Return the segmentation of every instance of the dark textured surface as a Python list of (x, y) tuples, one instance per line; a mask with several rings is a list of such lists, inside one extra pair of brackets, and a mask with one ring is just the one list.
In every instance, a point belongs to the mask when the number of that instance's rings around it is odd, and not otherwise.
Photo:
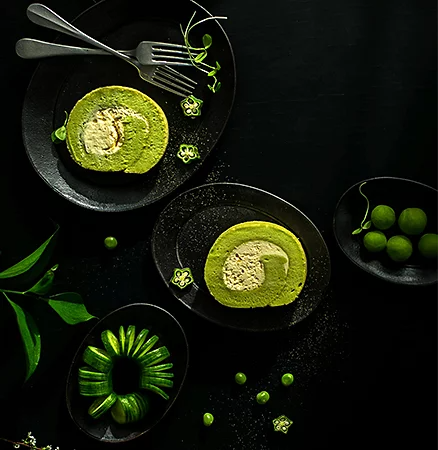
[[(323, 239), (316, 227), (303, 213), (287, 202), (262, 190), (236, 183), (213, 183), (190, 190), (175, 198), (161, 213), (154, 227), (152, 238), (152, 253), (159, 272), (165, 284), (173, 295), (192, 311), (216, 324), (240, 330), (255, 331), (269, 331), (287, 329), (303, 320), (312, 313), (325, 296), (331, 273), (329, 252)], [(239, 309), (225, 307), (211, 297), (204, 280), (204, 268), (209, 250), (221, 233), (236, 224), (254, 220), (273, 222), (290, 230), (299, 238), (306, 254), (307, 262), (307, 276), (303, 290), (294, 302), (281, 308)], [(183, 290), (176, 288), (169, 282), (176, 267), (190, 267), (194, 278), (193, 285)]]
[[(378, 205), (387, 205), (393, 208), (397, 219), (402, 211), (406, 208), (420, 208), (424, 210), (427, 216), (427, 225), (422, 234), (431, 233), (437, 233), (437, 206), (438, 198), (437, 191), (429, 186), (409, 180), (391, 177), (381, 177), (362, 181), (347, 190), (342, 196), (335, 210), (333, 226), (336, 239), (340, 247), (347, 257), (360, 268), (375, 276), (387, 281), (404, 285), (426, 285), (437, 284), (437, 265), (435, 259), (425, 259), (418, 251), (418, 243), (421, 236), (408, 236), (413, 246), (413, 252), (409, 260), (402, 264), (392, 261), (386, 253), (370, 253), (363, 247), (363, 238), (367, 231), (377, 230), (372, 226), (369, 230), (365, 230), (360, 234), (353, 236), (351, 232), (359, 227), (366, 211), (366, 200), (360, 195), (359, 186), (365, 181), (362, 191), (368, 198), (370, 205), (368, 221), (373, 209)], [(404, 235), (396, 223), (390, 229), (384, 232), (387, 238), (397, 235)]]
[[(29, 2), (19, 0), (1, 8), (3, 46), (1, 78), (8, 109), (2, 108), (3, 129), (0, 156), (0, 270), (20, 260), (53, 232), (52, 218), (62, 226), (53, 261), (60, 263), (53, 292), (76, 290), (82, 294), (90, 311), (101, 318), (118, 307), (138, 301), (160, 305), (172, 313), (187, 331), (191, 357), (186, 383), (167, 418), (149, 434), (119, 448), (202, 450), (350, 449), (362, 446), (390, 448), (429, 448), (436, 435), (437, 287), (401, 286), (385, 282), (356, 268), (337, 246), (332, 229), (334, 209), (343, 192), (361, 180), (383, 175), (409, 178), (437, 188), (436, 115), (436, 2), (404, 0), (377, 2), (366, 0), (253, 1), (207, 0), (201, 2), (212, 12), (230, 17), (223, 24), (235, 52), (237, 72), (236, 100), (224, 134), (197, 174), (164, 201), (133, 212), (105, 214), (84, 210), (61, 198), (44, 183), (29, 164), (21, 138), (21, 112), (26, 89), (37, 62), (20, 60), (14, 53), (14, 43), (23, 36), (53, 41), (57, 34), (30, 23), (24, 13)], [(194, 315), (170, 295), (154, 266), (150, 246), (151, 229), (160, 211), (179, 192), (212, 181), (235, 181), (267, 190), (296, 206), (315, 223), (328, 245), (332, 261), (332, 278), (328, 298), (306, 319), (288, 332), (260, 334), (226, 331)], [(66, 326), (43, 304), (25, 303), (34, 313), (41, 331), (43, 351), (40, 367), (25, 388), (19, 389), (23, 357), (10, 306), (0, 301), (0, 324), (3, 338), (0, 388), (6, 417), (0, 424), (0, 436), (18, 440), (31, 430), (40, 445), (58, 445), (63, 450), (108, 449), (108, 444), (97, 444), (79, 431), (68, 415), (65, 402), (65, 380), (76, 349), (93, 324)], [(69, 20), (93, 3), (89, 0), (62, 1), (50, 0), (45, 4)], [(295, 422), (286, 436), (273, 432), (270, 420), (284, 413)], [(105, 251), (102, 240), (109, 235), (117, 236), (120, 246), (113, 252)], [(289, 390), (280, 385), (280, 376), (288, 370), (297, 378)], [(256, 392), (268, 389), (272, 398), (264, 407), (255, 403)], [(201, 424), (202, 414), (208, 410), (215, 415), (214, 425), (206, 430)], [(243, 388), (233, 384), (236, 371), (246, 372), (249, 380)], [(134, 13), (137, 1), (126, 1)]]

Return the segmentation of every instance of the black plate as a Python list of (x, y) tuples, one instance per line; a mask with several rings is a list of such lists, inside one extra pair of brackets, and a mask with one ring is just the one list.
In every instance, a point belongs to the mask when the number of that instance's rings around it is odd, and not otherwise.
[[(204, 33), (209, 33), (213, 39), (208, 58), (220, 62), (222, 68), (218, 75), (223, 87), (218, 93), (212, 94), (207, 86), (211, 79), (193, 67), (177, 68), (183, 73), (199, 83), (193, 95), (204, 100), (201, 116), (195, 119), (185, 117), (179, 104), (182, 98), (162, 90), (140, 79), (135, 68), (120, 59), (110, 56), (80, 57), (76, 56), (49, 58), (40, 62), (30, 82), (24, 102), (22, 124), (24, 144), (29, 158), (36, 171), (51, 188), (64, 197), (77, 205), (99, 211), (123, 211), (138, 208), (155, 202), (179, 187), (199, 168), (221, 135), (229, 116), (234, 101), (236, 80), (235, 63), (231, 45), (221, 25), (213, 19), (194, 29), (192, 42), (197, 43)], [(153, 98), (163, 109), (169, 122), (169, 144), (164, 157), (152, 171), (143, 175), (99, 173), (83, 169), (74, 163), (70, 157), (64, 143), (55, 146), (50, 139), (51, 132), (63, 123), (66, 111), (70, 111), (76, 102), (92, 89), (109, 85), (121, 85), (136, 88)], [(73, 22), (78, 28), (105, 43), (118, 49), (133, 48), (142, 40), (184, 43), (179, 25), (185, 26), (196, 9), (198, 20), (207, 17), (208, 13), (201, 7), (187, 0), (169, 3), (160, 1), (130, 2), (128, 7), (125, 0), (107, 0), (91, 6)], [(202, 159), (190, 164), (183, 164), (175, 155), (181, 143), (197, 144)], [(82, 42), (69, 37), (60, 36), (58, 42), (80, 46)]]
[[(437, 233), (437, 190), (424, 184), (406, 179), (391, 177), (376, 177), (359, 182), (351, 187), (343, 194), (338, 203), (334, 215), (333, 228), (336, 239), (341, 249), (350, 260), (363, 270), (377, 277), (390, 282), (407, 285), (429, 285), (437, 282), (437, 268), (436, 261), (427, 260), (415, 252), (407, 262), (402, 264), (394, 262), (384, 253), (371, 254), (364, 249), (362, 242), (364, 231), (358, 235), (351, 235), (352, 231), (359, 227), (366, 210), (366, 201), (359, 193), (359, 185), (365, 181), (368, 183), (361, 188), (370, 201), (370, 211), (379, 204), (385, 204), (391, 206), (395, 211), (397, 218), (403, 209), (410, 207), (422, 208), (428, 216), (428, 224), (424, 232)], [(396, 225), (386, 233), (387, 237), (396, 234), (402, 234)], [(410, 237), (415, 249), (419, 238)]]
[[(331, 273), (329, 252), (321, 235), (313, 223), (299, 210), (282, 199), (262, 190), (241, 184), (229, 183), (213, 183), (189, 190), (176, 198), (161, 213), (154, 228), (152, 238), (152, 252), (157, 267), (162, 278), (175, 297), (194, 312), (205, 318), (222, 326), (253, 331), (263, 331), (285, 329), (299, 322), (309, 315), (318, 305), (329, 282)], [(260, 220), (276, 223), (290, 230), (299, 237), (307, 255), (308, 273), (304, 288), (297, 299), (292, 303), (283, 307), (246, 309), (227, 308), (212, 298), (205, 284), (203, 276), (205, 262), (209, 251), (214, 242), (221, 233), (233, 225), (251, 220)], [(191, 267), (195, 282), (183, 291), (169, 283), (175, 267)]]
[[(109, 314), (98, 322), (82, 342), (73, 360), (67, 380), (66, 395), (67, 406), (70, 416), (79, 428), (87, 435), (102, 442), (118, 443), (128, 441), (138, 437), (152, 429), (167, 413), (175, 401), (181, 389), (185, 379), (188, 365), (188, 343), (184, 332), (181, 326), (174, 317), (162, 308), (149, 304), (137, 303), (122, 307)], [(174, 376), (174, 388), (166, 390), (171, 397), (166, 401), (155, 394), (150, 394), (150, 410), (144, 419), (137, 423), (120, 425), (113, 421), (110, 414), (105, 414), (97, 419), (92, 419), (87, 412), (93, 398), (81, 396), (78, 391), (78, 368), (84, 365), (82, 358), (83, 352), (88, 345), (104, 348), (101, 339), (101, 332), (109, 328), (117, 335), (120, 324), (124, 326), (135, 325), (137, 333), (143, 328), (150, 329), (150, 336), (156, 334), (160, 339), (156, 346), (164, 345), (168, 348), (171, 355), (169, 359), (174, 365), (172, 369)]]

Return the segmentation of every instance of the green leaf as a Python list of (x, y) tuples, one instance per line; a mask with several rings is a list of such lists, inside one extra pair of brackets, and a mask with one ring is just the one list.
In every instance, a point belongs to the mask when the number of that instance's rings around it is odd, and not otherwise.
[(59, 141), (64, 141), (66, 138), (66, 128), (67, 127), (63, 126), (54, 131), (54, 134)]
[(206, 50), (207, 49), (212, 45), (212, 38), (209, 34), (205, 34), (202, 39), (203, 44)]
[(356, 235), (361, 233), (362, 229), (362, 227), (361, 227), (357, 229), (352, 232), (352, 235)]
[(362, 227), (362, 228), (366, 230), (370, 228), (372, 224), (372, 221), (370, 220), (366, 222)]
[(56, 130), (52, 132), (51, 135), (51, 139), (54, 144), (55, 142), (55, 144), (60, 142), (60, 141), (56, 136)]
[(214, 69), (208, 73), (209, 78), (210, 77), (215, 76), (217, 72), (217, 68)]
[(216, 85), (215, 91), (213, 92), (217, 93), (221, 87), (221, 82), (218, 82)]
[(221, 68), (221, 67), (218, 61), (216, 61), (216, 68), (218, 72)]
[(3, 293), (4, 295), (11, 305), (16, 315), (18, 325), (25, 351), (27, 371), (25, 380), (27, 381), (34, 372), (38, 365), (41, 352), (41, 339), (39, 331), (31, 315), (14, 302), (9, 299), (7, 295)]
[(26, 293), (32, 293), (40, 295), (43, 295), (47, 293), (51, 288), (53, 283), (54, 277), (54, 271), (58, 268), (58, 264), (57, 264), (47, 271), (44, 275), (33, 287), (26, 291)]
[(207, 52), (201, 52), (203, 53), (199, 53), (196, 57), (194, 61), (199, 63), (200, 62), (201, 62), (206, 58), (207, 54)]
[(11, 278), (22, 274), (29, 270), (39, 259), (42, 255), (52, 239), (56, 234), (60, 227), (57, 225), (55, 232), (36, 250), (30, 255), (25, 258), (13, 266), (0, 273), (0, 279)]
[(47, 299), (48, 303), (65, 322), (71, 325), (87, 321), (96, 317), (88, 313), (87, 309), (83, 303), (83, 300), (80, 294), (73, 292), (67, 292), (52, 296)]

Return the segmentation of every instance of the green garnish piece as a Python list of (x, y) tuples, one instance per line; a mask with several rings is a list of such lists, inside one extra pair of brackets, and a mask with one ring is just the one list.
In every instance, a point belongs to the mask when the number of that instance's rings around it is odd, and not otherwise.
[(93, 346), (89, 346), (84, 350), (83, 357), (84, 362), (98, 371), (106, 373), (109, 372), (112, 367), (113, 363), (110, 356), (107, 352), (101, 349), (97, 348)]
[(159, 339), (159, 337), (155, 335), (154, 335), (140, 348), (136, 357), (137, 360), (141, 363), (141, 362), (145, 356), (152, 348)]
[(184, 99), (180, 102), (180, 104), (183, 110), (185, 116), (193, 118), (197, 117), (201, 115), (201, 108), (203, 104), (203, 100), (199, 99), (192, 95), (190, 95)]
[(181, 269), (175, 268), (174, 271), (171, 281), (171, 283), (177, 286), (181, 289), (183, 289), (189, 285), (193, 283), (194, 279), (192, 274), (190, 268), (185, 268)]
[[(144, 371), (149, 371), (158, 372), (163, 371), (169, 369), (173, 367), (173, 363), (164, 363), (166, 364), (156, 365), (151, 367), (147, 367), (142, 370)], [(161, 374), (160, 375), (161, 377)]]
[(173, 381), (165, 378), (154, 377), (144, 373), (142, 375), (142, 383), (145, 384), (152, 384), (156, 386), (172, 388), (173, 386)]
[(51, 138), (53, 143), (57, 144), (63, 141), (65, 141), (66, 137), (66, 127), (68, 119), (68, 114), (65, 110), (66, 117), (64, 122), (62, 126), (55, 130), (51, 133)]
[[(220, 64), (216, 61), (215, 67), (204, 62), (208, 54), (207, 50), (212, 46), (212, 37), (208, 34), (204, 34), (202, 40), (203, 47), (193, 47), (189, 40), (189, 35), (192, 29), (200, 24), (209, 20), (216, 20), (227, 19), (227, 17), (219, 16), (211, 16), (194, 23), (192, 23), (197, 11), (195, 11), (188, 23), (185, 30), (184, 30), (180, 24), (180, 27), (189, 56), (192, 65), (209, 76), (213, 78), (213, 83), (208, 85), (209, 89), (214, 93), (218, 92), (221, 86), (221, 85), (216, 76), (217, 73), (221, 68)], [(199, 52), (195, 57), (193, 52)]]
[(199, 152), (197, 147), (193, 145), (183, 144), (181, 144), (177, 153), (177, 157), (182, 160), (185, 164), (189, 164), (190, 163), (194, 160), (200, 159), (200, 157)]
[(361, 233), (362, 231), (370, 228), (372, 223), (371, 220), (365, 222), (366, 219), (369, 211), (369, 205), (370, 207), (369, 201), (366, 195), (362, 192), (362, 188), (366, 183), (367, 182), (363, 182), (359, 187), (359, 191), (362, 196), (366, 199), (367, 205), (365, 215), (361, 223), (360, 227), (353, 231), (352, 234), (355, 235)]
[(107, 249), (112, 250), (116, 248), (118, 244), (118, 242), (116, 238), (111, 236), (104, 238), (104, 244)]
[(101, 338), (104, 345), (106, 351), (109, 355), (110, 357), (119, 356), (120, 356), (120, 346), (119, 342), (117, 338), (111, 330), (104, 330), (101, 334)]
[(203, 416), (203, 424), (208, 427), (211, 426), (214, 420), (214, 416), (210, 413), (205, 413)]
[(89, 415), (93, 418), (98, 418), (110, 409), (117, 400), (117, 394), (113, 392), (106, 396), (102, 396), (96, 399), (90, 406), (88, 410)]
[(142, 329), (140, 333), (138, 334), (134, 343), (132, 352), (131, 356), (134, 357), (138, 354), (143, 344), (146, 339), (149, 332), (150, 331), (146, 329)]
[(256, 397), (257, 403), (262, 404), (264, 404), (268, 402), (270, 397), (269, 393), (266, 391), (262, 391), (258, 393)]
[(80, 367), (78, 370), (79, 378), (86, 380), (103, 381), (108, 379), (108, 373), (101, 372), (94, 369), (88, 366), (83, 366), (85, 367)]
[(273, 420), (274, 430), (277, 431), (287, 434), (289, 428), (293, 423), (294, 422), (284, 415), (282, 415)]
[(135, 339), (135, 325), (129, 325), (126, 334), (126, 339), (125, 352), (126, 356), (130, 356), (132, 352)]
[(113, 389), (112, 384), (111, 377), (109, 377), (108, 380), (102, 381), (94, 381), (79, 379), (79, 391), (80, 395), (85, 396), (92, 396), (97, 397), (107, 395), (111, 393)]
[(123, 326), (120, 326), (119, 329), (119, 338), (120, 350), (120, 354), (123, 355), (125, 353), (126, 341), (125, 331)]
[(160, 362), (170, 356), (170, 354), (167, 348), (168, 347), (162, 346), (157, 349), (150, 352), (145, 355), (139, 362), (142, 366), (143, 368), (151, 366)]
[(289, 386), (294, 382), (294, 378), (293, 374), (289, 373), (285, 373), (281, 378), (281, 381), (284, 386)]
[(241, 372), (237, 372), (235, 376), (235, 382), (240, 385), (244, 385), (247, 380), (247, 378), (245, 374)]
[(170, 399), (169, 398), (169, 396), (167, 393), (157, 386), (153, 384), (148, 383), (144, 383), (140, 382), (140, 387), (143, 389), (149, 390), (155, 393), (156, 393), (162, 397), (166, 400)]

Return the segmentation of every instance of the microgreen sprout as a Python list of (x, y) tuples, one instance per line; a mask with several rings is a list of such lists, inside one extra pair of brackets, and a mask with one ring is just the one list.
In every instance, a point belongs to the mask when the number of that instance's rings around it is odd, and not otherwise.
[(52, 142), (56, 144), (62, 142), (60, 141), (65, 141), (66, 137), (66, 127), (68, 119), (68, 114), (65, 110), (66, 117), (64, 122), (62, 126), (52, 132), (51, 136)]
[[(183, 35), (185, 45), (186, 45), (190, 60), (193, 66), (207, 74), (208, 77), (212, 77), (213, 81), (212, 84), (208, 84), (209, 89), (214, 93), (218, 92), (221, 87), (221, 82), (217, 79), (216, 74), (222, 68), (217, 60), (214, 66), (210, 65), (205, 62), (208, 53), (207, 50), (212, 46), (212, 37), (208, 34), (204, 34), (202, 38), (203, 47), (196, 47), (192, 46), (189, 40), (189, 35), (193, 28), (209, 20), (227, 19), (227, 17), (221, 16), (211, 16), (194, 23), (193, 22), (196, 12), (195, 10), (185, 29), (180, 24), (181, 31)], [(193, 52), (199, 52), (197, 54)]]
[(356, 235), (362, 232), (362, 230), (366, 230), (370, 228), (372, 223), (371, 220), (365, 222), (368, 215), (369, 209), (369, 205), (370, 207), (369, 201), (366, 195), (362, 192), (362, 188), (366, 183), (367, 182), (363, 182), (359, 187), (359, 191), (362, 196), (366, 199), (367, 205), (365, 215), (361, 223), (360, 227), (353, 231), (351, 234)]

